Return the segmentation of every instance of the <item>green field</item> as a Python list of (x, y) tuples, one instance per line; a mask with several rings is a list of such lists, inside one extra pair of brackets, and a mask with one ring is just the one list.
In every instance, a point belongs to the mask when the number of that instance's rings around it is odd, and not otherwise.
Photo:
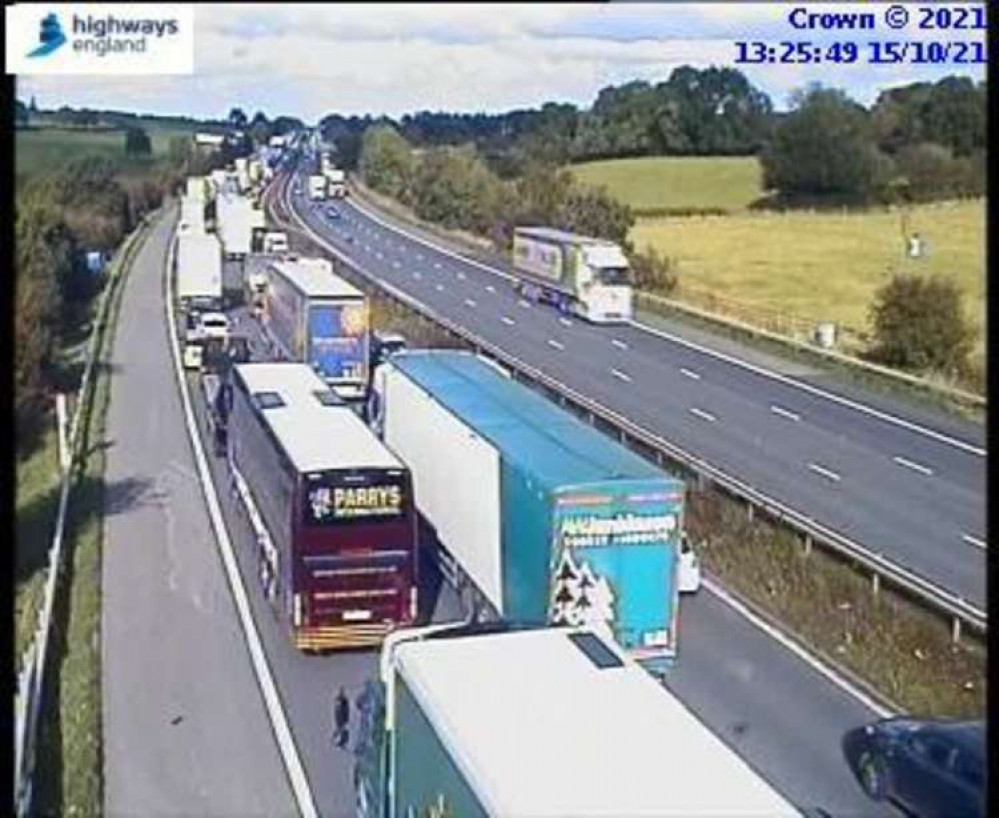
[[(86, 155), (98, 155), (125, 161), (125, 133), (123, 129), (101, 128), (90, 129), (57, 127), (45, 124), (39, 126), (15, 131), (15, 165), (16, 175), (19, 181), (42, 172), (53, 171), (67, 161)], [(165, 156), (169, 149), (170, 139), (179, 136), (190, 137), (192, 129), (151, 120), (142, 120), (138, 123), (145, 129), (151, 140), (154, 159)], [(132, 164), (141, 165), (148, 164), (149, 160), (128, 157), (127, 161)]]
[[(876, 289), (886, 281), (891, 270), (939, 273), (956, 278), (963, 290), (967, 312), (979, 328), (985, 325), (985, 201), (976, 200), (918, 206), (901, 210), (874, 209), (863, 212), (827, 212), (745, 213), (718, 217), (639, 219), (630, 236), (638, 249), (651, 244), (679, 264), (680, 298), (703, 302), (705, 294), (731, 298), (769, 309), (787, 310), (811, 320), (831, 320), (862, 331), (867, 328), (869, 305)], [(927, 242), (928, 254), (921, 260), (906, 259), (903, 231), (918, 231)]]
[(571, 171), (580, 182), (598, 187), (603, 187), (614, 197), (630, 206), (637, 215), (661, 215), (668, 212), (698, 209), (732, 211), (742, 210), (763, 195), (760, 167), (756, 157), (643, 157), (592, 162), (571, 166)]

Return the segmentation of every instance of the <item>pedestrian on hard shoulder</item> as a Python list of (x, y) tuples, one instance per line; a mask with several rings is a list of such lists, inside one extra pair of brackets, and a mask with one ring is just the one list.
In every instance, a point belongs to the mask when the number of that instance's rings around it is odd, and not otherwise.
[(349, 702), (344, 689), (341, 685), (339, 689), (334, 702), (334, 742), (338, 748), (345, 748), (349, 738)]

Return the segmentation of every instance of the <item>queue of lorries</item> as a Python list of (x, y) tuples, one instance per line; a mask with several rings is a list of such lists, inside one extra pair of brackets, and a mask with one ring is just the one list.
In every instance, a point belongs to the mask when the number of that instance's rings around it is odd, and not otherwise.
[[(369, 817), (424, 815), (792, 815), (798, 812), (657, 681), (678, 659), (679, 593), (699, 588), (697, 557), (685, 546), (684, 484), (535, 392), (487, 358), (456, 350), (412, 350), (371, 330), (366, 296), (334, 273), (330, 262), (274, 249), (244, 267), (243, 296), (259, 355), (234, 342), (217, 272), (236, 231), (199, 232), (178, 226), (174, 285), (191, 347), (220, 338), (222, 353), (210, 368), (218, 384), (208, 405), (219, 457), (224, 456), (256, 536), (260, 586), (301, 651), (381, 648), (380, 671), (363, 696), (355, 773), (358, 815)], [(520, 284), (548, 292), (555, 306), (601, 320), (617, 320), (631, 313), (621, 258), (603, 243), (554, 231), (517, 231), (516, 259), (532, 271)], [(418, 551), (429, 546), (463, 603), (463, 621), (425, 626), (418, 618)], [(215, 218), (225, 220), (236, 206), (218, 208), (219, 201), (240, 196), (227, 179), (189, 181), (186, 200), (199, 189), (215, 197)]]

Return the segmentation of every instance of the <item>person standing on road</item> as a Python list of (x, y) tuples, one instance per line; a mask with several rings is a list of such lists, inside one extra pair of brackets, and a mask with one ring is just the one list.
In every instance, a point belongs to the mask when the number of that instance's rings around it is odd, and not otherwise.
[(349, 701), (342, 685), (339, 689), (334, 702), (333, 714), (334, 726), (334, 743), (341, 749), (345, 748), (349, 738)]

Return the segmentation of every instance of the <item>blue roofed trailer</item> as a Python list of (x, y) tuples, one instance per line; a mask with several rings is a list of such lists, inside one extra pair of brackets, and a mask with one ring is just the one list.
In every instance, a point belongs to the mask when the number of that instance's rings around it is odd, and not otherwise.
[(444, 574), (457, 586), (467, 607), (509, 620), (531, 624), (562, 623), (608, 628), (617, 641), (656, 673), (665, 670), (677, 653), (678, 567), (685, 485), (509, 377), (489, 361), (459, 350), (399, 352), (376, 369), (368, 411), (374, 425), (411, 470), (418, 509), (437, 535)]
[(314, 258), (298, 258), (293, 256), (268, 264), (264, 272), (263, 323), (265, 332), (284, 359), (309, 364), (346, 401), (360, 401), (366, 397), (369, 365), (369, 327), (367, 299), (363, 292), (334, 274), (329, 260)]
[(360, 703), (360, 730), (354, 774), (359, 818), (404, 818), (431, 815), (469, 818), (510, 816), (604, 818), (611, 816), (744, 816), (775, 818), (802, 814), (706, 726), (672, 693), (658, 684), (617, 647), (589, 628), (497, 629), (482, 634), (473, 627), (438, 626), (397, 631), (388, 636), (382, 648), (379, 683), (369, 685)]

